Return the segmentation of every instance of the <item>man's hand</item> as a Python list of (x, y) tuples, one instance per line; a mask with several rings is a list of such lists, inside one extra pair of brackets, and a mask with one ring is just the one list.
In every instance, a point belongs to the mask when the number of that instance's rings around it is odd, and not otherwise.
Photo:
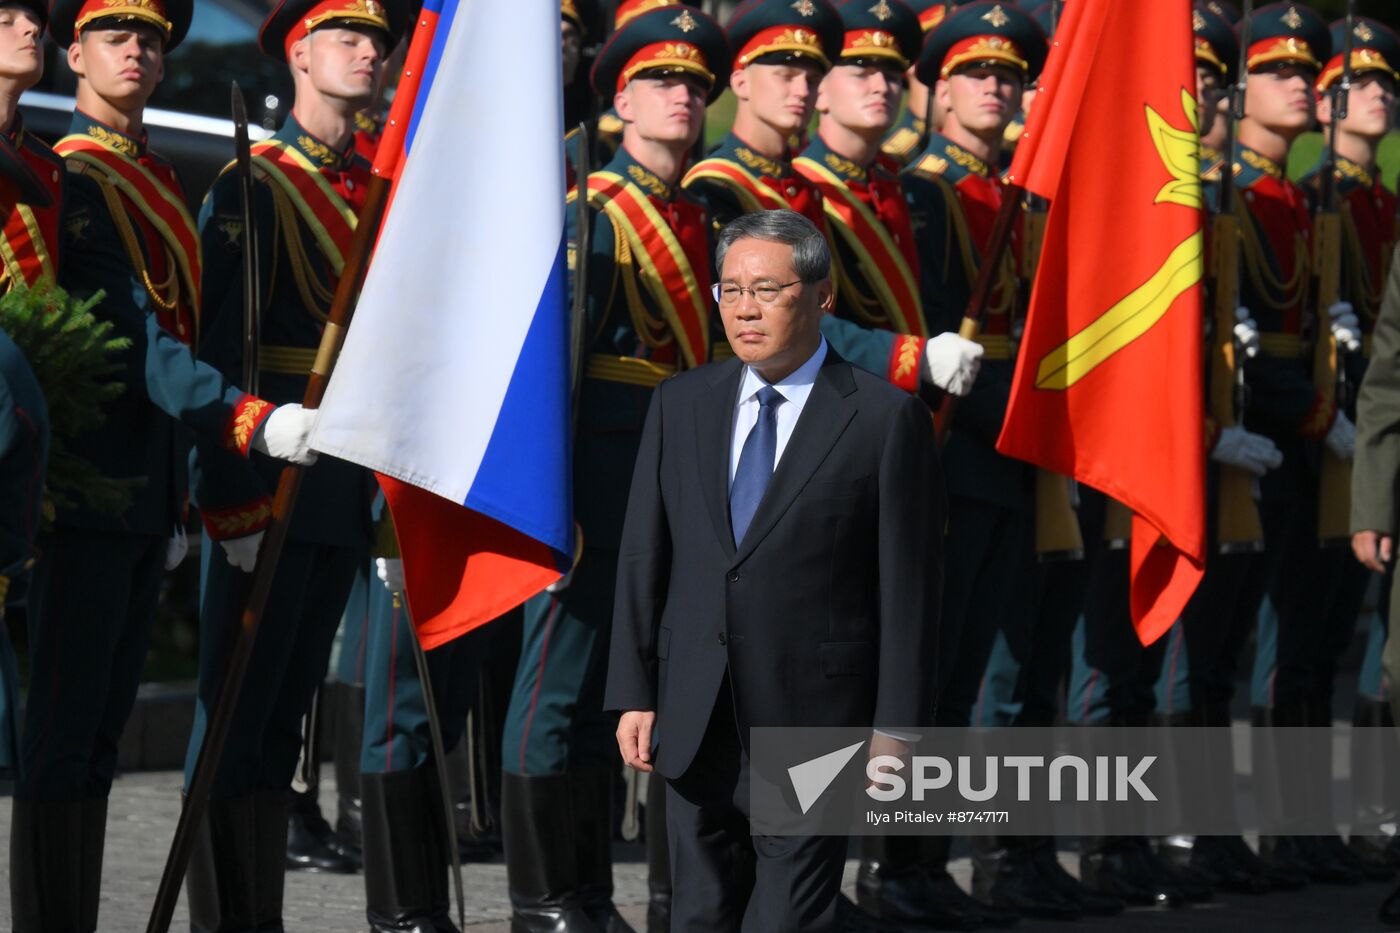
[(651, 743), (656, 717), (656, 711), (629, 711), (622, 714), (616, 733), (621, 755), (626, 765), (640, 772), (653, 772), (651, 747)]
[(228, 563), (241, 571), (247, 573), (251, 573), (256, 565), (257, 555), (264, 532), (260, 531), (243, 537), (228, 539), (219, 542), (225, 551)]
[(1248, 307), (1238, 306), (1235, 311), (1236, 323), (1233, 328), (1233, 337), (1246, 358), (1254, 358), (1260, 350), (1261, 341), (1259, 328)]
[(1344, 460), (1351, 460), (1354, 454), (1356, 430), (1353, 424), (1344, 413), (1338, 412), (1332, 425), (1324, 439), (1325, 446), (1338, 458)]
[(177, 526), (167, 544), (167, 549), (164, 568), (167, 572), (177, 568), (187, 554), (189, 549), (187, 535), (184, 528)]
[(297, 404), (280, 405), (268, 416), (255, 436), (252, 445), (254, 449), (273, 457), (304, 466), (314, 465), (318, 454), (309, 448), (310, 435), (316, 423), (318, 411), (314, 409), (308, 410)]
[(1212, 460), (1248, 471), (1256, 476), (1261, 476), (1282, 464), (1282, 455), (1275, 444), (1268, 437), (1248, 432), (1242, 427), (1234, 425), (1222, 429), (1215, 445), (1210, 454)]
[(405, 591), (402, 560), (398, 558), (390, 558), (378, 557), (376, 561), (376, 572), (379, 579), (391, 594), (402, 595)]
[(1355, 352), (1361, 349), (1361, 341), (1362, 335), (1359, 321), (1350, 302), (1336, 302), (1328, 308), (1329, 325), (1331, 332), (1346, 352)]
[[(881, 756), (892, 756), (900, 759), (908, 769), (912, 748), (910, 743), (892, 735), (878, 731), (874, 731), (871, 737), (867, 762)], [(867, 786), (871, 786), (875, 782), (867, 780)]]
[(1352, 549), (1358, 561), (1368, 568), (1377, 572), (1384, 573), (1394, 557), (1394, 540), (1392, 536), (1377, 531), (1369, 530), (1357, 532), (1352, 536)]
[(985, 349), (981, 344), (967, 340), (952, 332), (946, 332), (929, 339), (925, 345), (923, 380), (955, 396), (965, 396), (971, 389), (975, 381)]

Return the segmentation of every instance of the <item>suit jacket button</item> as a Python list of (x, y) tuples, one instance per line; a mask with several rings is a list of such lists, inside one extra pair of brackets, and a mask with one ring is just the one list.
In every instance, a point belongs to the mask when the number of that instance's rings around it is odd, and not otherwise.
[(727, 634), (723, 632), (720, 632), (717, 638), (719, 645), (723, 646), (727, 645)]
[(740, 575), (738, 571), (730, 571), (727, 578), (729, 582), (733, 583), (739, 581)]

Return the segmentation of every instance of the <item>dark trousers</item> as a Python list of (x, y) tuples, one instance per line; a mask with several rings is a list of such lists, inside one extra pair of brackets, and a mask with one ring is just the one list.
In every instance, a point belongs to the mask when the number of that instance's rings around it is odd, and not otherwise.
[[(368, 594), (368, 618), (364, 633), (365, 655), (365, 719), (360, 767), (365, 774), (409, 771), (429, 762), (432, 751), (424, 686), (418, 674), (413, 641), (416, 637), (406, 608), (394, 605), (391, 594), (375, 578)], [(444, 751), (452, 750), (462, 735), (468, 711), (476, 695), (477, 679), (487, 632), (480, 628), (426, 653), (426, 660), (441, 727)]]
[(543, 593), (527, 601), (518, 668), (504, 729), (501, 760), (505, 771), (525, 775), (544, 775), (615, 768), (616, 764), (615, 718), (602, 710), (617, 569), (617, 551), (586, 547), (569, 587), (558, 594)]
[[(315, 691), (325, 677), (332, 643), (359, 563), (364, 559), (364, 548), (356, 544), (343, 547), (288, 540), (284, 546), (211, 795), (214, 800), (235, 799), (263, 791), (285, 791), (289, 786), (302, 746), (301, 723)], [(202, 557), (200, 666), (196, 715), (186, 761), (187, 782), (199, 752), (213, 705), (217, 700), (247, 592), (247, 576), (229, 566), (221, 546), (205, 537)]]
[(1084, 600), (1082, 653), (1077, 657), (1068, 706), (1068, 719), (1085, 724), (1105, 717), (1134, 718), (1151, 714), (1156, 706), (1155, 687), (1164, 657), (1164, 639), (1146, 647), (1141, 644), (1131, 618), (1129, 550), (1126, 541), (1121, 545), (1104, 541), (1104, 523), (1110, 501), (1100, 493), (1081, 486), (1080, 522), (1089, 561), (1087, 587)]
[(1277, 616), (1277, 634), (1274, 670), (1266, 691), (1271, 705), (1294, 706), (1316, 695), (1329, 642), (1327, 608), (1337, 581), (1317, 541), (1317, 484), (1315, 475), (1303, 467), (1300, 453), (1285, 450), (1286, 464), (1262, 477), (1261, 519), (1265, 530), (1268, 594)]
[(1033, 519), (1029, 513), (958, 495), (949, 498), (941, 631), (939, 645), (935, 721), (939, 726), (968, 726), (995, 641), (1009, 611), (1032, 611), (1033, 601), (1017, 600), (1018, 587), (1029, 584), (1033, 576)]
[(1255, 623), (1264, 566), (1262, 555), (1255, 553), (1212, 554), (1208, 554), (1205, 575), (1180, 617), (1186, 654), (1185, 675), (1191, 708), (1199, 709), (1214, 704), (1229, 704), (1233, 697), (1240, 655)]
[(815, 933), (837, 930), (836, 909), (847, 847), (847, 837), (754, 836), (750, 834), (750, 763), (740, 744), (730, 688), (726, 677), (694, 761), (680, 778), (666, 781), (666, 822), (673, 883), (671, 933), (713, 933), (742, 930), (746, 933)]
[(28, 614), (31, 679), (22, 740), (21, 779), (16, 791), (20, 798), (56, 801), (107, 797), (116, 768), (119, 738), (133, 706), (147, 651), (164, 567), (166, 540), (153, 536), (60, 527), (41, 544), (42, 559), (36, 567)]

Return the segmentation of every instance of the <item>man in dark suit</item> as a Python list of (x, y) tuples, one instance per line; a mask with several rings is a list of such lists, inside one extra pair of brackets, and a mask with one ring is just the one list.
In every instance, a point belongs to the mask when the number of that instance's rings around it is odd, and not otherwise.
[(615, 615), (605, 707), (622, 712), (617, 735), (627, 765), (665, 777), (672, 872), (686, 883), (674, 887), (672, 930), (832, 930), (846, 848), (844, 837), (751, 837), (749, 825), (749, 728), (790, 726), (865, 726), (881, 730), (872, 737), (871, 754), (905, 751), (891, 733), (929, 723), (942, 563), (943, 492), (929, 412), (917, 399), (840, 359), (821, 336), (820, 322), (833, 300), (828, 242), (810, 221), (790, 209), (745, 214), (720, 231), (716, 260), (721, 275), (714, 291), (735, 358), (663, 381), (653, 395), (633, 478), (620, 552)]

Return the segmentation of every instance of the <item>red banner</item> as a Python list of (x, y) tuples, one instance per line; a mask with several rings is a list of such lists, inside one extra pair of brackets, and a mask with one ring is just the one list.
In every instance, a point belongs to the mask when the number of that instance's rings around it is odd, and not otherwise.
[(1008, 180), (1050, 200), (1045, 236), (999, 451), (1091, 485), (1133, 510), (1131, 612), (1139, 637), (1147, 645), (1171, 628), (1204, 573), (1205, 521), (1201, 284), (1204, 268), (1203, 208), (1200, 188), (1191, 1), (1126, 3), (1121, 0), (1078, 0), (1067, 4)]

